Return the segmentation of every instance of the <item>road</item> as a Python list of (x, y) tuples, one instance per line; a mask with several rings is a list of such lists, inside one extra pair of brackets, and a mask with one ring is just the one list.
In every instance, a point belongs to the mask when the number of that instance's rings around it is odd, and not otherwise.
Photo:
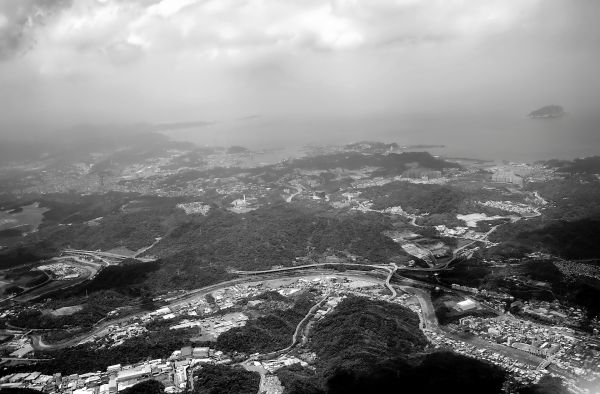
[(298, 336), (302, 334), (303, 328), (309, 321), (319, 308), (329, 299), (330, 293), (327, 293), (320, 301), (311, 308), (305, 316), (298, 324), (292, 338), (292, 344), (290, 348), (295, 346), (298, 342)]
[(148, 246), (138, 250), (134, 255), (133, 257), (136, 258), (141, 255), (143, 254), (152, 248), (162, 240), (162, 237), (157, 237), (156, 239), (155, 237), (155, 242)]
[[(393, 268), (386, 267), (392, 274), (387, 276), (385, 283), (390, 285), (391, 288), (397, 287), (402, 290), (415, 296), (418, 301), (421, 308), (420, 321), (420, 328), (430, 330), (455, 340), (470, 344), (479, 348), (486, 349), (532, 366), (537, 367), (543, 360), (536, 356), (520, 350), (489, 342), (483, 339), (476, 337), (466, 339), (448, 330), (443, 328), (439, 325), (429, 291), (423, 287), (430, 289), (431, 285), (412, 279), (402, 277), (402, 281), (407, 284), (403, 285), (398, 285), (389, 283), (394, 272)], [(300, 331), (305, 319), (297, 326), (296, 333)], [(279, 352), (278, 355), (287, 350), (291, 349), (292, 346)], [(298, 269), (303, 269), (307, 267), (294, 267)], [(281, 272), (281, 269), (271, 271)], [(380, 265), (374, 267), (383, 268)], [(395, 288), (393, 294), (397, 294)], [(295, 337), (293, 343), (298, 339)], [(310, 312), (305, 318), (310, 316)]]
[[(290, 345), (285, 348), (267, 353), (259, 355), (257, 359), (263, 360), (267, 360), (272, 359), (278, 357), (294, 348), (299, 342), (299, 336), (301, 336), (304, 330), (304, 328), (309, 322), (312, 317), (316, 312), (328, 299), (330, 295), (328, 292), (320, 301), (313, 305), (301, 321), (297, 325), (295, 330), (292, 336), (292, 340)], [(256, 357), (251, 357), (244, 362), (256, 359)]]
[[(134, 259), (138, 260), (142, 262), (151, 262), (157, 260), (153, 258), (143, 257), (136, 257), (138, 254), (131, 256), (107, 252), (95, 251), (90, 250), (68, 249), (64, 249), (63, 252), (64, 253), (75, 255), (79, 254), (80, 255), (95, 257), (100, 259), (105, 258), (113, 259), (117, 260)], [(159, 241), (157, 241), (148, 248), (152, 247)]]
[(290, 271), (336, 265), (343, 266), (349, 266), (365, 268), (366, 267), (384, 270), (388, 272), (388, 275), (385, 281), (385, 286), (390, 290), (392, 299), (396, 297), (397, 293), (393, 286), (391, 286), (390, 281), (392, 277), (399, 268), (396, 264), (386, 265), (356, 264), (358, 263), (314, 263), (316, 264), (311, 264), (292, 267), (287, 267), (268, 270), (256, 271), (232, 271), (234, 274), (245, 275), (266, 274)]
[(389, 273), (386, 279), (385, 284), (392, 294), (391, 295), (390, 300), (394, 299), (397, 295), (397, 293), (395, 289), (390, 283), (391, 279), (397, 270), (398, 268), (396, 264), (392, 262), (391, 267), (392, 267), (389, 271)]
[[(118, 319), (110, 320), (105, 320), (93, 327), (92, 331), (82, 335), (69, 339), (69, 340), (56, 343), (48, 344), (44, 342), (40, 335), (34, 334), (29, 337), (32, 339), (32, 345), (35, 350), (51, 350), (62, 349), (67, 347), (74, 346), (81, 342), (89, 339), (104, 330), (110, 325), (119, 324), (133, 318), (143, 316), (149, 312), (145, 311), (129, 315)], [(187, 302), (191, 299), (203, 296), (220, 288), (232, 286), (236, 284), (258, 280), (255, 278), (250, 279), (244, 278), (240, 278), (223, 282), (191, 291), (186, 294), (177, 300), (167, 306), (173, 306), (180, 305)]]
[(414, 295), (418, 301), (421, 309), (420, 321), (421, 329), (428, 329), (433, 331), (437, 331), (439, 327), (438, 321), (435, 312), (431, 299), (429, 292), (423, 289), (410, 286), (402, 285), (395, 285), (400, 289), (405, 292)]
[[(405, 285), (399, 285), (390, 283), (395, 271), (394, 267), (373, 265), (367, 265), (367, 267), (383, 269), (389, 272), (384, 281), (386, 287), (393, 289), (392, 298), (396, 293), (395, 287), (414, 295), (420, 304), (421, 310), (420, 318), (421, 324), (421, 329), (428, 329), (447, 337), (473, 345), (479, 348), (487, 349), (533, 366), (538, 367), (543, 360), (540, 358), (520, 350), (489, 342), (477, 337), (466, 339), (446, 329), (439, 326), (429, 292), (421, 287), (429, 288), (431, 285), (412, 279), (401, 277)], [(32, 346), (37, 350), (52, 350), (72, 346), (95, 335), (110, 325), (120, 323), (137, 315), (141, 315), (148, 312), (144, 312), (111, 321), (106, 321), (95, 327), (93, 331), (84, 335), (59, 344), (46, 344), (42, 341), (40, 336), (32, 335)], [(257, 281), (257, 277), (247, 275), (247, 278), (240, 278), (201, 288), (187, 294), (169, 305), (170, 306), (186, 303), (191, 299), (203, 296), (218, 289), (241, 283)], [(271, 355), (276, 357), (296, 346), (305, 326), (309, 323), (311, 317), (327, 299), (327, 294), (323, 299), (313, 306), (297, 326), (292, 338), (292, 344), (287, 348), (265, 355), (261, 358)], [(306, 266), (292, 267), (288, 269), (280, 269), (259, 271), (263, 274), (268, 273), (275, 274), (294, 270), (301, 270), (309, 267), (320, 268), (324, 265), (336, 265), (334, 264), (313, 264)], [(339, 273), (335, 272), (334, 275), (364, 277), (368, 273)], [(303, 277), (307, 275), (297, 275), (289, 278)], [(274, 279), (271, 275), (268, 279)]]
[(263, 387), (265, 386), (266, 380), (266, 373), (268, 372), (265, 368), (260, 365), (255, 365), (254, 366), (253, 361), (247, 361), (249, 360), (239, 363), (245, 370), (259, 373), (260, 377), (260, 381), (259, 386), (257, 393), (258, 394), (260, 394), (264, 392)]
[(288, 271), (292, 271), (304, 269), (324, 267), (327, 266), (347, 266), (366, 267), (378, 269), (382, 269), (390, 272), (391, 268), (387, 265), (357, 264), (359, 263), (315, 263), (313, 264), (309, 264), (290, 267), (286, 267), (266, 270), (256, 271), (231, 271), (232, 273), (240, 275), (254, 275), (269, 274)]
[[(51, 279), (39, 285), (27, 289), (21, 293), (11, 297), (12, 300), (21, 303), (29, 302), (59, 291), (64, 291), (68, 289), (79, 285), (94, 278), (98, 271), (99, 270), (93, 270), (89, 267), (86, 267), (87, 275), (79, 277), (74, 279), (62, 281)], [(8, 299), (2, 299), (0, 302), (6, 301)]]
[[(231, 273), (241, 275), (256, 275), (277, 273), (278, 272), (293, 271), (301, 269), (309, 269), (330, 266), (339, 266), (343, 267), (345, 266), (358, 267), (362, 268), (366, 267), (385, 270), (389, 273), (393, 268), (393, 266), (387, 265), (368, 264), (348, 263), (313, 263), (315, 264), (310, 264), (266, 270), (256, 271), (236, 271), (238, 270), (231, 271)], [(435, 272), (450, 269), (447, 267), (431, 268), (409, 267), (396, 267), (395, 270), (404, 271), (414, 271)]]
[[(108, 326), (122, 323), (132, 318), (141, 317), (149, 312), (145, 311), (128, 315), (121, 318), (110, 320), (105, 320), (94, 325), (91, 331), (82, 335), (61, 342), (49, 344), (44, 342), (40, 335), (36, 334), (29, 335), (32, 340), (32, 345), (35, 350), (55, 350), (77, 345), (80, 342), (87, 340), (105, 330)], [(211, 285), (190, 291), (180, 297), (176, 300), (168, 304), (168, 307), (179, 306), (199, 297), (203, 297), (207, 294), (223, 288), (233, 286), (237, 284), (256, 282), (267, 279), (273, 279), (272, 275), (261, 278), (258, 274), (257, 276), (238, 278)], [(331, 275), (330, 271), (313, 271), (307, 275), (310, 275), (321, 272)], [(346, 276), (364, 276), (354, 273), (347, 273)], [(306, 275), (298, 275), (294, 277), (301, 277)]]
[(474, 239), (470, 242), (460, 247), (453, 250), (451, 259), (444, 263), (434, 268), (441, 269), (448, 268), (455, 260), (459, 258), (459, 254), (460, 252), (478, 242), (488, 243), (487, 239), (496, 229), (499, 225), (495, 225), (487, 232), (484, 235), (481, 239)]
[[(104, 320), (93, 327), (91, 331), (82, 335), (61, 342), (49, 344), (44, 342), (41, 335), (35, 334), (29, 336), (32, 340), (32, 345), (35, 350), (54, 350), (74, 346), (83, 341), (85, 341), (98, 334), (109, 326), (122, 323), (132, 318), (140, 317), (149, 312), (144, 311), (122, 317), (122, 318), (110, 320)], [(261, 274), (255, 273), (256, 276), (246, 276), (208, 286), (188, 292), (175, 301), (171, 302), (166, 306), (180, 306), (195, 298), (202, 297), (211, 292), (238, 284), (256, 282), (261, 280)], [(262, 279), (273, 279), (272, 274), (283, 271), (281, 270), (269, 270), (264, 273), (271, 273), (271, 275), (266, 276)], [(363, 277), (365, 274), (351, 273), (347, 273), (343, 275)], [(331, 271), (323, 271), (323, 273), (331, 274)], [(386, 270), (390, 270), (391, 268), (383, 266)], [(294, 277), (301, 277), (307, 275), (298, 275)], [(314, 271), (308, 274), (314, 274)], [(294, 267), (297, 269), (301, 267)]]
[(399, 286), (402, 290), (415, 295), (421, 307), (421, 328), (429, 330), (454, 340), (466, 343), (482, 349), (486, 349), (510, 358), (527, 364), (533, 367), (537, 367), (544, 360), (536, 356), (518, 349), (511, 348), (506, 346), (490, 342), (480, 338), (474, 337), (469, 339), (462, 337), (455, 333), (439, 325), (431, 299), (429, 292), (423, 289), (406, 286)]
[(9, 361), (31, 362), (42, 362), (52, 360), (53, 358), (40, 359), (34, 358), (24, 358), (6, 357), (2, 357), (4, 358), (0, 358), (1, 363), (2, 362)]
[(409, 215), (410, 219), (411, 218), (410, 222), (413, 226), (421, 228), (426, 227), (421, 225), (416, 224), (416, 221), (418, 217), (417, 215)]

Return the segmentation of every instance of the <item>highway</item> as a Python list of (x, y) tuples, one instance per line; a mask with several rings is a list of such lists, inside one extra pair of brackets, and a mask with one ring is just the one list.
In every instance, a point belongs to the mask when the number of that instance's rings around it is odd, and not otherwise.
[[(366, 267), (380, 269), (388, 272), (383, 284), (392, 292), (391, 299), (397, 294), (396, 287), (415, 296), (419, 303), (421, 308), (420, 320), (422, 329), (428, 329), (443, 335), (481, 348), (490, 350), (536, 367), (544, 361), (538, 357), (522, 351), (486, 341), (480, 338), (465, 339), (439, 326), (432, 301), (428, 290), (432, 285), (404, 277), (400, 277), (404, 285), (392, 284), (391, 280), (396, 271), (394, 266), (366, 265)], [(186, 303), (191, 299), (203, 296), (218, 289), (242, 283), (254, 282), (277, 278), (272, 276), (295, 270), (303, 270), (312, 268), (309, 273), (286, 277), (292, 279), (313, 274), (324, 266), (337, 264), (327, 263), (329, 264), (315, 264), (254, 272), (244, 272), (244, 278), (239, 278), (198, 289), (188, 293), (168, 305), (171, 306)], [(37, 350), (53, 350), (75, 345), (80, 342), (90, 338), (106, 328), (110, 325), (125, 321), (136, 315), (141, 315), (148, 312), (143, 312), (116, 320), (102, 322), (90, 332), (82, 336), (57, 344), (45, 344), (39, 335), (32, 335), (32, 346)], [(328, 299), (328, 293), (323, 299), (313, 306), (297, 326), (293, 335), (291, 345), (284, 349), (261, 356), (260, 359), (266, 359), (279, 356), (297, 345), (304, 329), (316, 311)], [(365, 277), (368, 272), (326, 272), (331, 275)], [(265, 275), (265, 278), (257, 278), (261, 275)], [(341, 263), (336, 263), (340, 265), (349, 265)], [(358, 266), (363, 266), (359, 264), (352, 264)]]
[[(133, 259), (138, 260), (142, 262), (151, 262), (156, 260), (153, 258), (144, 258), (136, 257), (137, 253), (134, 255), (125, 255), (107, 252), (73, 249), (64, 249), (63, 252), (64, 253), (76, 255), (81, 255), (99, 258), (106, 258), (118, 260)], [(149, 247), (144, 252), (154, 246), (158, 241), (157, 241)]]
[(358, 263), (316, 263), (314, 264), (303, 265), (292, 267), (287, 267), (268, 270), (256, 271), (232, 271), (232, 273), (243, 275), (268, 274), (314, 268), (336, 265), (341, 266), (349, 266), (362, 268), (366, 267), (384, 270), (388, 272), (388, 275), (385, 282), (385, 286), (391, 291), (391, 299), (396, 298), (397, 293), (393, 286), (390, 283), (392, 277), (399, 268), (396, 264), (386, 265), (356, 264)]
[(11, 361), (30, 362), (42, 362), (52, 360), (53, 358), (40, 359), (34, 358), (24, 358), (6, 357), (2, 357), (1, 359), (0, 357), (0, 361), (4, 362), (7, 361)]
[[(30, 336), (32, 340), (32, 345), (35, 350), (55, 350), (77, 345), (79, 343), (86, 340), (99, 333), (111, 325), (122, 323), (132, 318), (142, 316), (149, 312), (144, 311), (122, 317), (122, 318), (110, 320), (104, 320), (93, 326), (92, 331), (79, 336), (74, 337), (66, 341), (62, 341), (57, 343), (48, 344), (44, 342), (40, 335), (34, 334)], [(188, 292), (177, 300), (167, 306), (173, 306), (180, 305), (189, 301), (190, 299), (200, 297), (219, 289), (241, 283), (256, 281), (256, 277), (249, 280), (248, 278), (239, 278), (208, 286)]]
[[(64, 290), (79, 285), (84, 282), (93, 280), (103, 267), (110, 266), (111, 262), (106, 259), (120, 260), (131, 259), (135, 259), (141, 262), (151, 262), (156, 260), (153, 258), (141, 258), (136, 256), (146, 252), (157, 244), (162, 238), (158, 237), (154, 243), (142, 249), (132, 256), (128, 256), (119, 254), (87, 250), (69, 249), (64, 249), (61, 256), (52, 258), (50, 262), (60, 260), (71, 259), (85, 266), (90, 273), (87, 277), (77, 279), (73, 281), (64, 282), (65, 287), (61, 288), (56, 286), (58, 282), (50, 280), (31, 288), (27, 289), (20, 294), (16, 294), (0, 299), (0, 303), (12, 299), (18, 302), (25, 302), (34, 299), (38, 299), (49, 293), (53, 293), (59, 290)], [(90, 262), (82, 259), (78, 256), (84, 256), (93, 257), (98, 259), (103, 263)], [(40, 292), (31, 296), (29, 294), (45, 286), (50, 288), (46, 291)], [(95, 269), (90, 269), (91, 265)]]
[(291, 271), (314, 268), (318, 268), (328, 266), (347, 266), (366, 267), (385, 270), (389, 272), (393, 269), (387, 265), (373, 265), (369, 264), (347, 263), (316, 263), (312, 264), (309, 264), (290, 267), (286, 267), (266, 270), (256, 271), (239, 271), (235, 270), (230, 272), (240, 275), (254, 275), (269, 274), (281, 272)]
[[(261, 276), (265, 276), (265, 279), (269, 279), (274, 274), (307, 269), (319, 269), (325, 266), (340, 265), (348, 265), (360, 267), (366, 267), (384, 270), (388, 273), (385, 282), (385, 286), (391, 291), (391, 298), (395, 297), (397, 293), (391, 283), (391, 279), (395, 272), (395, 266), (379, 265), (370, 265), (338, 263), (319, 263), (300, 266), (281, 268), (272, 270), (254, 271), (234, 271), (232, 272), (244, 276), (242, 277), (208, 286), (188, 292), (177, 300), (169, 304), (169, 306), (175, 306), (183, 304), (194, 298), (200, 297), (219, 289), (243, 283), (259, 281)], [(140, 317), (148, 312), (139, 312), (118, 319), (101, 321), (95, 325), (91, 331), (85, 334), (61, 342), (49, 344), (44, 342), (40, 334), (35, 334), (31, 335), (32, 345), (35, 350), (49, 350), (60, 349), (72, 346), (89, 339), (104, 330), (109, 326), (114, 324), (118, 324), (128, 320), (133, 317)], [(365, 274), (348, 273), (344, 275), (361, 276)], [(329, 274), (331, 271), (324, 271)]]
[[(412, 279), (401, 277), (403, 282), (407, 285), (395, 285), (390, 283), (392, 277), (395, 272), (394, 266), (366, 265), (374, 268), (378, 268), (387, 270), (389, 274), (386, 278), (385, 283), (386, 287), (393, 289), (392, 298), (396, 295), (395, 286), (406, 292), (414, 295), (418, 301), (421, 307), (420, 322), (421, 329), (427, 329), (459, 341), (473, 345), (479, 348), (486, 349), (519, 361), (535, 367), (537, 367), (544, 361), (541, 358), (521, 350), (508, 347), (490, 342), (477, 337), (469, 339), (465, 339), (443, 328), (439, 325), (429, 291), (422, 288), (431, 288), (432, 285)], [(286, 269), (280, 269), (261, 271), (261, 273), (272, 272), (283, 272), (295, 269), (304, 269), (317, 266), (330, 265), (332, 264), (314, 264), (305, 266), (289, 267)]]
[(293, 271), (301, 269), (307, 269), (331, 266), (340, 266), (342, 267), (347, 266), (363, 268), (366, 267), (384, 270), (388, 272), (393, 271), (411, 271), (434, 272), (448, 270), (451, 268), (445, 267), (426, 268), (416, 267), (400, 267), (387, 265), (348, 263), (313, 263), (315, 264), (310, 264), (266, 270), (254, 271), (242, 271), (234, 270), (229, 272), (240, 275), (253, 275), (270, 274), (280, 272)]
[(473, 239), (468, 243), (460, 247), (453, 250), (451, 259), (446, 262), (434, 268), (438, 270), (451, 268), (449, 266), (456, 260), (459, 258), (460, 252), (478, 242), (488, 243), (487, 239), (489, 235), (496, 230), (499, 225), (494, 226), (487, 232), (484, 235), (481, 239)]
[(42, 298), (45, 295), (59, 291), (62, 291), (77, 286), (93, 277), (97, 274), (88, 270), (88, 276), (81, 278), (77, 278), (72, 280), (59, 282), (54, 280), (49, 280), (39, 285), (27, 289), (20, 293), (10, 297), (0, 300), (0, 303), (11, 299), (16, 302), (23, 303)]
[(438, 330), (439, 326), (433, 305), (428, 291), (418, 288), (410, 286), (401, 285), (397, 285), (398, 288), (407, 293), (414, 295), (418, 301), (422, 311), (420, 316), (420, 321), (421, 329), (428, 329), (434, 331)]

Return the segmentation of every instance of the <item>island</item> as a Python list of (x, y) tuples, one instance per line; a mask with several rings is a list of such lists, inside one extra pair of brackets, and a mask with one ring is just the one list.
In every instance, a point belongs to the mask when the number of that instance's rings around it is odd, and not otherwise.
[(547, 105), (531, 112), (528, 116), (530, 118), (558, 118), (563, 116), (566, 114), (562, 106), (556, 105)]

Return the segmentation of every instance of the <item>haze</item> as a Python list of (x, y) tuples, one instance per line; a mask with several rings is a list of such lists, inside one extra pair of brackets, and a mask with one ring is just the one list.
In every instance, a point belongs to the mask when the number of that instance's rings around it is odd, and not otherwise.
[[(184, 137), (207, 143), (244, 143), (264, 145), (367, 138), (376, 135), (401, 142), (447, 143), (468, 147), (473, 138), (484, 144), (488, 136), (523, 130), (517, 125), (528, 112), (546, 104), (560, 104), (569, 112), (570, 122), (552, 126), (562, 136), (551, 144), (565, 144), (565, 155), (589, 154), (599, 150), (597, 121), (589, 118), (599, 107), (600, 85), (596, 69), (599, 62), (600, 32), (597, 22), (600, 3), (594, 0), (432, 1), (404, 0), (340, 0), (336, 1), (292, 0), (80, 0), (74, 1), (0, 0), (0, 120), (3, 134), (20, 134), (40, 129), (48, 132), (80, 123), (103, 124), (156, 124), (192, 122)], [(528, 138), (528, 150), (541, 137)]]

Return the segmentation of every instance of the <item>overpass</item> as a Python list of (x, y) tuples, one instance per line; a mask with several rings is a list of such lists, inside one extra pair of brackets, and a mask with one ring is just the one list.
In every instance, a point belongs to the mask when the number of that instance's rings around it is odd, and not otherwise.
[(388, 275), (384, 284), (391, 292), (390, 300), (396, 297), (397, 293), (393, 286), (390, 284), (392, 276), (398, 271), (427, 272), (435, 272), (451, 270), (454, 268), (450, 267), (447, 267), (448, 262), (444, 267), (431, 268), (398, 267), (394, 262), (389, 265), (348, 263), (315, 263), (313, 264), (309, 264), (290, 267), (285, 267), (267, 270), (253, 271), (243, 271), (233, 270), (229, 272), (231, 273), (239, 275), (254, 275), (269, 274), (294, 271), (305, 269), (324, 268), (330, 266), (347, 266), (361, 268), (369, 268), (387, 271)]
[(386, 265), (364, 264), (352, 263), (316, 263), (312, 264), (309, 264), (290, 267), (285, 267), (267, 270), (253, 271), (244, 271), (232, 270), (231, 273), (241, 275), (254, 275), (275, 273), (279, 272), (292, 271), (304, 269), (317, 268), (329, 266), (352, 266), (364, 268), (367, 267), (369, 268), (380, 269), (390, 272), (392, 269), (390, 266)]
[(310, 264), (289, 267), (285, 267), (267, 270), (251, 271), (244, 271), (232, 270), (231, 273), (241, 275), (266, 274), (304, 269), (317, 268), (331, 266), (345, 266), (365, 268), (365, 267), (384, 270), (389, 272), (392, 271), (411, 271), (436, 272), (440, 271), (451, 270), (452, 268), (444, 266), (436, 268), (406, 267), (399, 267), (395, 265), (373, 264), (343, 263), (316, 263)]
[(301, 266), (279, 268), (275, 269), (258, 271), (231, 271), (231, 273), (242, 275), (257, 275), (291, 271), (323, 267), (335, 265), (342, 266), (347, 266), (365, 268), (365, 267), (387, 271), (388, 274), (384, 283), (391, 293), (390, 299), (397, 297), (397, 292), (390, 282), (392, 277), (399, 268), (395, 263), (388, 265), (362, 264), (352, 263), (314, 263), (316, 264), (299, 265)]

